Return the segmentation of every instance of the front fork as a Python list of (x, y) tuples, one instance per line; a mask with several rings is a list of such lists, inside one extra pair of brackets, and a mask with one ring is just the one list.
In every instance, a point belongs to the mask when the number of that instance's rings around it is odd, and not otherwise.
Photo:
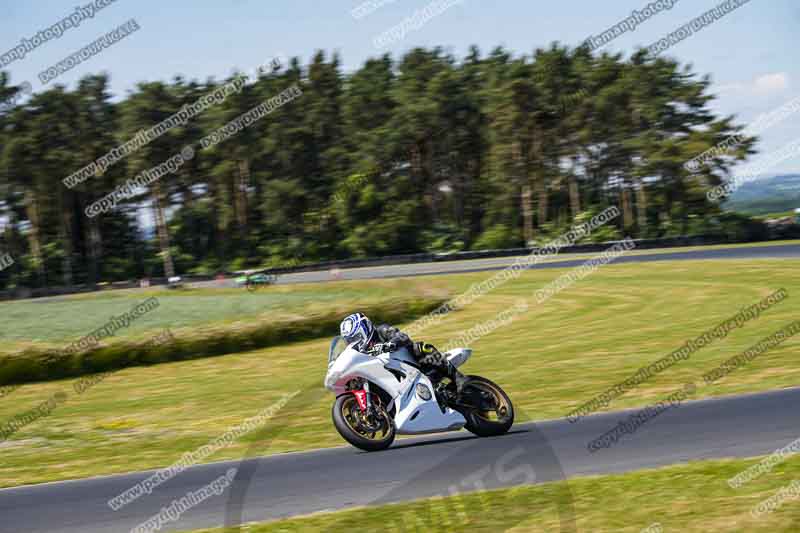
[(363, 389), (359, 390), (354, 390), (352, 391), (355, 396), (360, 408), (362, 412), (371, 413), (372, 411), (372, 404), (368, 381), (364, 381)]

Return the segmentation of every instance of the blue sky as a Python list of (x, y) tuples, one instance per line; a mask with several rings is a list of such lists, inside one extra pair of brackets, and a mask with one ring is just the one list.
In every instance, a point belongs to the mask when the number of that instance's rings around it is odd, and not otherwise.
[[(349, 12), (365, 0), (193, 0), (118, 0), (81, 25), (44, 44), (8, 66), (13, 82), (30, 81), (35, 92), (44, 90), (37, 74), (133, 17), (141, 29), (57, 79), (72, 87), (80, 76), (106, 70), (112, 77), (112, 88), (116, 95), (123, 95), (139, 81), (171, 78), (176, 74), (203, 79), (209, 76), (223, 78), (236, 69), (249, 70), (277, 53), (302, 57), (304, 64), (317, 49), (339, 52), (345, 71), (356, 69), (366, 58), (383, 53), (373, 45), (374, 38), (432, 2), (428, 0), (373, 0), (387, 3), (358, 21)], [(710, 74), (719, 98), (712, 106), (721, 114), (736, 114), (744, 124), (800, 95), (800, 64), (797, 60), (797, 34), (800, 27), (800, 3), (795, 0), (753, 0), (665, 52), (693, 66), (696, 71)], [(477, 44), (484, 53), (500, 44), (517, 54), (527, 54), (554, 41), (574, 45), (609, 28), (647, 5), (650, 0), (572, 0), (548, 1), (516, 0), (462, 0), (385, 49), (396, 55), (412, 47), (441, 45), (462, 58), (470, 45)], [(77, 5), (86, 5), (90, 0), (6, 0), (0, 22), (0, 54), (72, 13)], [(606, 51), (629, 53), (639, 46), (647, 46), (718, 4), (718, 0), (678, 0), (672, 8), (659, 13), (605, 46)], [(759, 148), (766, 152), (776, 149), (800, 136), (799, 113), (764, 132)], [(795, 157), (772, 169), (773, 173), (800, 172), (800, 157)]]

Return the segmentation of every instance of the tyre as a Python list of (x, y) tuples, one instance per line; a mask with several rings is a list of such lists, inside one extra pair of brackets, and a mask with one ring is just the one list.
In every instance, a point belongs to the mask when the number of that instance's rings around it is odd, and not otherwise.
[(464, 408), (459, 409), (466, 419), (465, 428), (477, 436), (484, 437), (497, 436), (507, 433), (514, 421), (514, 410), (512, 402), (505, 392), (497, 385), (488, 379), (477, 376), (471, 375), (463, 386), (462, 395), (465, 403), (478, 406), (474, 409)]
[(356, 398), (353, 394), (344, 394), (336, 399), (332, 408), (332, 416), (334, 425), (339, 433), (347, 442), (360, 449), (367, 451), (378, 451), (388, 448), (394, 441), (396, 434), (396, 429), (393, 420), (380, 405), (374, 407), (378, 415), (370, 416), (365, 416), (358, 405)]

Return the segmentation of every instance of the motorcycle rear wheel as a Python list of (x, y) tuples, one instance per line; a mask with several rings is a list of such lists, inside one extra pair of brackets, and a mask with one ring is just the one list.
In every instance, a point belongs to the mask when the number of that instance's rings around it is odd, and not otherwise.
[(486, 378), (474, 375), (470, 375), (467, 382), (463, 386), (462, 395), (471, 395), (475, 398), (479, 397), (484, 400), (484, 404), (477, 408), (472, 409), (464, 408), (458, 408), (467, 421), (464, 427), (469, 431), (478, 436), (483, 437), (497, 436), (507, 433), (514, 423), (514, 410), (512, 402), (502, 388)]
[(394, 441), (396, 434), (396, 428), (393, 420), (386, 412), (382, 406), (377, 405), (373, 406), (377, 413), (372, 422), (373, 426), (377, 423), (381, 427), (371, 427), (370, 422), (366, 421), (353, 394), (344, 394), (336, 399), (332, 408), (332, 416), (334, 425), (341, 436), (352, 445), (365, 451), (379, 451), (388, 448)]

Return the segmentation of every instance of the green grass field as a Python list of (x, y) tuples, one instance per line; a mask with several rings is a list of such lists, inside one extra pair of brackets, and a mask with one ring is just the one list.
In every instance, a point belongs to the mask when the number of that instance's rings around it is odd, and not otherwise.
[[(758, 461), (752, 460), (729, 460), (700, 462), (623, 474), (577, 478), (562, 482), (459, 495), (451, 497), (314, 515), (262, 524), (249, 524), (237, 529), (201, 530), (193, 533), (313, 533), (354, 530), (375, 532), (420, 531), (440, 532), (469, 531), (474, 533), (505, 531), (517, 533), (582, 531), (604, 533), (639, 533), (658, 523), (662, 532), (705, 533), (709, 531), (772, 533), (798, 531), (800, 527), (800, 501), (788, 499), (773, 512), (757, 517), (751, 515), (750, 510), (800, 478), (800, 463), (796, 460), (777, 466), (773, 471), (737, 489), (730, 488), (725, 481)], [(575, 530), (569, 527), (558, 512), (560, 508), (574, 511)]]
[(2, 303), (3, 319), (0, 328), (0, 351), (10, 351), (13, 346), (22, 344), (70, 342), (92, 331), (108, 321), (111, 315), (120, 315), (150, 297), (157, 297), (160, 303), (157, 309), (139, 319), (120, 333), (119, 337), (138, 336), (166, 328), (176, 329), (222, 323), (267, 315), (276, 318), (297, 316), (309, 311), (329, 308), (333, 305), (361, 305), (378, 302), (402, 292), (407, 285), (403, 280), (386, 280), (381, 282), (346, 287), (339, 284), (318, 284), (265, 287), (251, 293), (243, 289), (124, 290)]
[[(524, 298), (531, 298), (531, 309), (510, 324), (473, 343), (475, 353), (465, 370), (489, 377), (507, 389), (518, 409), (518, 421), (562, 417), (572, 409), (726, 319), (782, 286), (788, 290), (789, 298), (760, 316), (611, 403), (608, 410), (640, 406), (661, 398), (690, 380), (701, 382), (701, 375), (797, 318), (800, 312), (799, 260), (725, 261), (690, 261), (606, 266), (539, 306), (534, 303), (533, 292), (568, 270), (558, 269), (527, 272), (443, 320), (419, 337), (441, 345)], [(79, 396), (71, 390), (73, 380), (26, 385), (0, 400), (0, 420), (6, 420), (43, 402), (59, 389), (69, 392), (68, 400), (47, 417), (25, 427), (1, 444), (0, 484), (4, 486), (163, 467), (292, 392), (301, 391), (264, 429), (217, 453), (208, 460), (238, 459), (247, 451), (260, 454), (343, 445), (331, 424), (329, 410), (333, 398), (322, 391), (328, 340), (319, 339), (245, 353), (118, 371)], [(767, 390), (800, 384), (799, 338), (793, 338), (712, 386), (700, 386), (697, 398)], [(330, 290), (354, 299), (367, 294), (388, 299), (415, 289), (460, 291), (491, 276), (491, 272), (460, 275), (425, 277), (394, 281), (342, 282), (334, 284), (268, 288), (260, 297), (289, 290), (300, 293)]]

